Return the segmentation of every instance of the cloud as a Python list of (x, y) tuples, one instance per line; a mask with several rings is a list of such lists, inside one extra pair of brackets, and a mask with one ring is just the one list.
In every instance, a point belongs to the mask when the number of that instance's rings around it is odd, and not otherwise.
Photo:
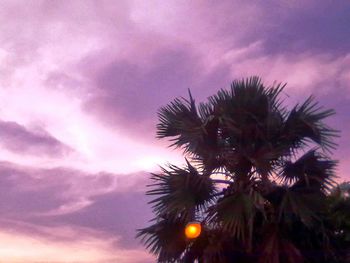
[[(146, 252), (139, 249), (126, 249), (118, 246), (118, 237), (114, 237), (88, 229), (75, 227), (39, 227), (29, 224), (15, 224), (12, 221), (12, 225), (7, 223), (7, 229), (0, 228), (0, 239), (3, 244), (0, 249), (0, 258), (6, 262), (23, 263), (45, 262), (52, 263), (61, 263), (65, 262), (78, 263), (107, 263), (111, 262), (134, 263), (145, 263), (154, 261), (153, 257)], [(27, 232), (18, 232), (19, 227), (25, 228)], [(13, 225), (17, 225), (17, 229), (13, 229)]]
[(297, 96), (301, 94), (305, 95), (312, 92), (316, 94), (324, 94), (338, 88), (348, 88), (350, 83), (348, 76), (350, 72), (350, 54), (340, 57), (328, 53), (316, 55), (308, 53), (304, 53), (292, 55), (288, 54), (272, 55), (266, 55), (261, 53), (245, 59), (240, 59), (238, 64), (232, 64), (232, 72), (237, 76), (246, 76), (250, 74), (259, 75), (269, 82), (275, 81), (288, 83), (289, 94)]
[(69, 147), (58, 140), (45, 131), (43, 130), (35, 130), (37, 131), (30, 130), (23, 126), (15, 122), (7, 121), (0, 121), (0, 135), (1, 139), (0, 143), (5, 147), (11, 151), (22, 154), (41, 155), (46, 155), (54, 157), (59, 157), (67, 154), (73, 151)]
[[(22, 166), (6, 162), (0, 162), (1, 183), (1, 187), (4, 194), (2, 200), (0, 200), (0, 208), (3, 214), (18, 219), (33, 216), (55, 215), (71, 213), (90, 205), (93, 203), (92, 197), (106, 194), (111, 192), (115, 193), (124, 192), (136, 193), (144, 191), (147, 177), (144, 173), (138, 173), (125, 175), (121, 175), (102, 172), (94, 174), (72, 169), (59, 167), (47, 169)], [(77, 209), (66, 209), (70, 206)]]
[(150, 207), (147, 204), (149, 198), (145, 196), (145, 192), (136, 193), (128, 192), (122, 193), (112, 193), (96, 196), (93, 199), (93, 204), (74, 213), (64, 215), (50, 219), (54, 222), (60, 222), (65, 224), (86, 227), (121, 236), (120, 245), (127, 248), (136, 248), (140, 246), (140, 242), (135, 240), (136, 230), (147, 226), (153, 217)]
[(311, 52), (315, 54), (324, 53), (331, 53), (334, 55), (343, 55), (349, 53), (348, 45), (350, 38), (349, 34), (343, 34), (346, 30), (346, 25), (350, 23), (350, 19), (347, 14), (350, 10), (350, 5), (348, 1), (339, 1), (335, 3), (315, 1), (316, 0), (308, 1), (295, 0), (293, 1), (274, 1), (270, 4), (265, 5), (264, 13), (265, 13), (263, 23), (269, 25), (265, 29), (256, 33), (256, 38), (263, 40), (265, 54), (272, 54), (285, 53), (294, 54), (307, 52)]
[[(0, 212), (2, 216), (0, 223), (0, 237), (4, 240), (10, 239), (5, 230), (13, 231), (15, 237), (10, 240), (9, 249), (13, 249), (16, 243), (23, 243), (35, 242), (35, 256), (41, 259), (45, 257), (46, 252), (50, 253), (49, 259), (54, 251), (65, 251), (69, 248), (71, 243), (76, 242), (77, 246), (77, 253), (71, 253), (67, 260), (59, 257), (58, 262), (70, 262), (82, 252), (84, 247), (93, 246), (97, 249), (95, 244), (108, 245), (110, 249), (102, 255), (110, 255), (111, 249), (115, 248), (112, 257), (115, 261), (119, 257), (123, 258), (124, 249), (126, 254), (125, 262), (137, 262), (129, 259), (129, 254), (145, 256), (135, 238), (136, 229), (144, 227), (151, 218), (151, 211), (147, 204), (147, 199), (144, 194), (148, 176), (142, 173), (123, 175), (119, 175), (107, 173), (89, 174), (84, 172), (66, 168), (42, 169), (19, 166), (13, 163), (1, 162), (0, 167), (0, 190), (3, 194), (0, 203)], [(4, 251), (0, 249), (0, 255), (2, 259), (8, 256)], [(101, 259), (91, 260), (93, 262), (108, 262)], [(88, 254), (84, 254), (81, 258), (87, 258)], [(39, 249), (43, 249), (44, 253), (39, 253)], [(30, 253), (29, 250), (22, 253)]]
[[(168, 47), (159, 50), (150, 60), (147, 65), (140, 65), (134, 62), (120, 61), (118, 60), (111, 63), (102, 70), (96, 80), (96, 84), (98, 90), (85, 106), (87, 112), (95, 114), (110, 125), (116, 127), (123, 127), (124, 131), (132, 134), (155, 136), (155, 126), (156, 112), (161, 105), (164, 105), (176, 97), (183, 96), (187, 96), (189, 89), (197, 91), (201, 89), (205, 90), (208, 86), (218, 84), (224, 82), (227, 78), (225, 68), (216, 68), (204, 76), (201, 72), (205, 71), (205, 67), (202, 64), (200, 58), (192, 53), (190, 49), (175, 47)], [(215, 74), (225, 78), (221, 80), (216, 78), (208, 83), (202, 80), (210, 79)]]
[[(120, 1), (116, 4), (100, 1), (98, 5), (93, 1), (77, 1), (65, 4), (42, 1), (34, 1), (24, 7), (13, 1), (4, 2), (2, 10), (2, 48), (0, 52), (4, 62), (2, 69), (6, 73), (0, 84), (4, 89), (0, 93), (0, 100), (4, 103), (0, 118), (28, 127), (37, 123), (53, 136), (76, 151), (76, 155), (49, 163), (56, 165), (73, 166), (79, 169), (83, 167), (92, 171), (105, 170), (113, 172), (128, 172), (155, 167), (156, 163), (176, 160), (175, 154), (165, 156), (164, 143), (154, 140), (157, 109), (177, 96), (187, 96), (187, 88), (191, 89), (197, 100), (202, 100), (221, 88), (228, 87), (231, 80), (256, 74), (262, 75), (267, 82), (286, 80), (289, 84), (290, 95), (304, 96), (304, 91), (310, 92), (321, 83), (337, 77), (347, 80), (346, 60), (346, 36), (340, 52), (333, 52), (337, 40), (324, 38), (328, 34), (323, 30), (316, 30), (318, 34), (303, 33), (303, 27), (297, 26), (304, 21), (308, 28), (324, 26), (320, 15), (328, 6), (323, 3), (294, 1), (258, 2), (250, 5), (244, 1), (223, 1), (218, 4), (213, 2), (152, 1), (147, 3), (136, 1)], [(334, 28), (348, 19), (342, 11), (339, 18), (334, 15), (343, 7), (347, 8), (347, 4), (342, 2), (331, 7), (329, 26)], [(32, 162), (37, 165), (50, 162), (30, 159), (25, 164)], [(11, 17), (14, 9), (21, 18), (15, 21)], [(322, 42), (325, 46), (317, 49), (316, 42)], [(13, 32), (20, 32), (17, 37), (9, 37)], [(18, 156), (7, 155), (7, 160), (12, 160)], [(23, 23), (33, 26), (23, 27)], [(320, 39), (317, 35), (324, 34)]]
[[(130, 8), (129, 26), (133, 29), (125, 40), (128, 44), (122, 52), (108, 50), (97, 53), (89, 57), (87, 66), (83, 67), (89, 74), (92, 84), (91, 96), (84, 106), (87, 112), (98, 116), (98, 120), (112, 127), (120, 127), (131, 134), (149, 139), (153, 136), (156, 122), (156, 112), (160, 105), (164, 105), (175, 97), (187, 95), (187, 89), (191, 88), (194, 94), (202, 100), (220, 88), (228, 87), (233, 79), (259, 74), (269, 81), (275, 80), (290, 83), (289, 88), (297, 94), (319, 87), (319, 83), (342, 75), (344, 79), (347, 73), (341, 68), (348, 64), (344, 58), (349, 51), (346, 47), (347, 40), (345, 34), (339, 34), (348, 18), (342, 10), (350, 5), (343, 1), (331, 7), (326, 3), (294, 1), (273, 1), (269, 3), (259, 2), (248, 4), (243, 1), (223, 1), (219, 3), (208, 2), (205, 4), (197, 2), (186, 3), (177, 1), (155, 1), (145, 4), (140, 1), (135, 1)], [(329, 34), (324, 30), (318, 30), (326, 25), (331, 28), (337, 29), (335, 34), (339, 37), (343, 37), (341, 46), (336, 38), (326, 38)], [(320, 14), (330, 7), (330, 15), (325, 21)], [(101, 56), (106, 63), (101, 66)], [(116, 42), (123, 43), (124, 39)]]
[[(60, 262), (91, 258), (96, 262), (123, 262), (135, 262), (136, 258), (145, 256), (134, 239), (135, 229), (144, 226), (152, 215), (144, 193), (147, 176), (142, 171), (156, 169), (156, 164), (162, 164), (166, 161), (177, 164), (183, 161), (179, 152), (164, 148), (167, 144), (154, 140), (157, 109), (177, 97), (186, 95), (189, 87), (197, 101), (202, 101), (219, 89), (228, 87), (232, 80), (258, 74), (268, 83), (275, 81), (289, 82), (285, 92), (287, 103), (294, 104), (313, 92), (325, 107), (335, 108), (338, 114), (328, 122), (343, 131), (338, 151), (331, 157), (340, 159), (339, 174), (345, 178), (349, 172), (348, 127), (350, 67), (347, 27), (349, 23), (349, 3), (345, 1), (334, 3), (295, 0), (291, 1), (219, 1), (146, 1), (138, 0), (113, 2), (101, 0), (61, 2), (47, 1), (27, 1), (25, 5), (20, 1), (5, 0), (0, 2), (0, 70), (2, 77), (0, 81), (0, 145), (0, 190), (1, 194), (0, 205), (0, 239), (9, 245), (0, 252), (0, 258), (7, 259), (16, 247), (28, 247), (33, 244), (33, 253), (26, 249), (18, 260), (23, 262), (44, 260), (55, 257)], [(87, 249), (94, 248), (91, 255)]]

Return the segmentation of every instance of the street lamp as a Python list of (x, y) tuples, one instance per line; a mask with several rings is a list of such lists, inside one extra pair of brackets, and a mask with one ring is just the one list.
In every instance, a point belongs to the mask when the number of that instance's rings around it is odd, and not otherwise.
[(201, 226), (200, 222), (191, 222), (187, 224), (185, 228), (185, 234), (187, 238), (192, 239), (197, 238), (201, 233)]

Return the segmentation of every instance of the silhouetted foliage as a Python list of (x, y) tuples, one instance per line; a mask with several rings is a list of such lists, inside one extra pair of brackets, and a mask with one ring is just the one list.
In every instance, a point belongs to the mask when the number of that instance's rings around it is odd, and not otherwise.
[[(324, 110), (312, 97), (290, 109), (284, 106), (280, 95), (286, 85), (265, 86), (257, 76), (246, 80), (234, 81), (229, 90), (221, 90), (216, 94), (208, 98), (208, 102), (196, 104), (190, 93), (189, 99), (177, 99), (159, 110), (158, 138), (170, 138), (173, 146), (182, 148), (186, 157), (186, 166), (182, 168), (171, 165), (151, 177), (153, 182), (147, 194), (155, 197), (151, 202), (156, 217), (150, 227), (139, 230), (138, 235), (149, 250), (158, 256), (158, 262), (203, 262), (207, 263), (226, 262), (292, 263), (301, 262), (348, 262), (346, 258), (350, 245), (350, 200), (347, 193), (349, 184), (336, 186), (334, 170), (336, 162), (327, 156), (336, 146), (333, 140), (338, 133), (324, 123), (324, 119), (334, 114), (334, 110)], [(184, 230), (186, 223), (197, 220), (202, 223), (203, 233), (195, 240), (185, 239)]]

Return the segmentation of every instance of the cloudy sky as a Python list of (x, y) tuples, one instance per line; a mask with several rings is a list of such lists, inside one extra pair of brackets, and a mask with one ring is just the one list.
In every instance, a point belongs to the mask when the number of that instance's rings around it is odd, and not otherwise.
[(155, 140), (156, 113), (158, 108), (178, 96), (186, 96), (188, 87), (200, 102), (221, 88), (228, 87), (233, 79), (257, 75), (262, 76), (265, 83), (270, 84), (275, 81), (288, 83), (284, 95), (291, 104), (302, 100), (313, 93), (323, 106), (336, 109), (337, 115), (329, 119), (329, 124), (342, 131), (338, 149), (332, 156), (340, 160), (338, 171), (341, 180), (350, 179), (350, 149), (348, 141), (350, 131), (350, 2), (345, 0), (316, 0), (196, 1), (168, 0), (164, 1), (124, 0), (109, 1), (99, 0), (48, 1), (40, 0), (0, 0), (0, 245), (0, 262), (95, 262), (145, 263), (154, 261), (134, 238), (135, 229), (146, 225), (151, 216), (144, 193), (149, 172), (157, 170), (157, 165), (169, 162), (179, 164), (183, 161), (179, 152), (166, 148), (169, 143)]

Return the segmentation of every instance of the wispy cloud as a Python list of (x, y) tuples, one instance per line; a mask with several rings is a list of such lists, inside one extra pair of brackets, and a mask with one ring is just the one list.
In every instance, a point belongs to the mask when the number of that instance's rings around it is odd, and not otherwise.
[[(26, 262), (30, 263), (39, 262), (48, 262), (52, 263), (56, 262), (107, 263), (111, 262), (134, 263), (141, 263), (153, 262), (154, 259), (144, 251), (140, 249), (127, 249), (118, 246), (118, 237), (113, 237), (94, 231), (85, 228), (73, 227), (39, 227), (27, 224), (25, 225), (17, 224), (16, 230), (10, 227), (5, 230), (0, 230), (0, 239), (3, 244), (0, 249), (0, 257), (2, 261), (18, 263)], [(17, 230), (22, 227), (28, 232), (21, 232)]]
[(69, 147), (58, 140), (49, 134), (44, 130), (30, 130), (23, 126), (15, 122), (4, 121), (0, 121), (0, 135), (1, 139), (0, 143), (4, 147), (14, 152), (23, 154), (40, 155), (45, 155), (58, 158), (70, 153), (72, 151)]
[[(0, 203), (0, 211), (2, 215), (0, 222), (0, 239), (8, 245), (0, 250), (0, 258), (4, 260), (9, 258), (12, 263), (18, 260), (27, 261), (72, 262), (79, 259), (83, 262), (110, 262), (106, 259), (128, 262), (142, 262), (148, 258), (134, 240), (137, 228), (141, 228), (145, 222), (151, 219), (150, 211), (146, 206), (147, 200), (144, 194), (147, 177), (146, 174), (137, 174), (121, 175), (105, 173), (89, 174), (79, 171), (65, 168), (43, 169), (25, 167), (3, 162), (0, 166), (1, 177), (0, 181), (2, 196)], [(11, 254), (15, 248), (21, 245), (28, 247), (30, 243), (34, 245), (11, 258)], [(92, 251), (87, 248), (93, 246)], [(62, 253), (58, 251), (65, 251), (68, 253)]]

